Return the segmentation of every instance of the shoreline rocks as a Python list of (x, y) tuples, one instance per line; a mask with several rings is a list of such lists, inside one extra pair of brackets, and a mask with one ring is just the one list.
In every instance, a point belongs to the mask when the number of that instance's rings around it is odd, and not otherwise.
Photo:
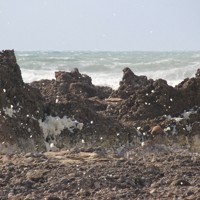
[(198, 199), (200, 195), (199, 183), (200, 145), (200, 69), (198, 69), (195, 78), (186, 79), (175, 87), (168, 86), (166, 81), (160, 79), (155, 81), (144, 76), (137, 76), (128, 68), (124, 69), (124, 75), (117, 91), (115, 91), (108, 87), (101, 87), (93, 85), (90, 77), (82, 74), (76, 68), (71, 72), (56, 72), (54, 80), (43, 80), (27, 84), (23, 82), (20, 69), (16, 61), (14, 51), (7, 50), (0, 52), (0, 192), (0, 199), (42, 199), (46, 200), (86, 199)]
[(43, 112), (44, 108), (43, 104), (44, 100), (38, 89), (31, 87), (23, 82), (20, 69), (16, 61), (15, 55), (13, 50), (7, 50), (0, 52), (0, 153), (6, 152), (35, 151), (41, 150), (39, 151), (45, 150), (43, 139), (43, 134), (39, 126), (38, 119), (43, 118), (44, 114)]
[(129, 158), (123, 157), (118, 157), (107, 152), (100, 154), (96, 151), (91, 149), (86, 151), (83, 150), (78, 152), (66, 151), (38, 153), (17, 154), (5, 155), (0, 155), (0, 199), (31, 199), (35, 200), (40, 199), (57, 199), (61, 200), (70, 199), (144, 199), (198, 199), (200, 195), (199, 180), (200, 182), (199, 170), (200, 158), (199, 154), (193, 154), (181, 149), (172, 149), (163, 145), (158, 145), (154, 148), (150, 147), (136, 149), (129, 152)]
[(16, 61), (15, 55), (13, 50), (0, 51), (0, 148), (1, 152), (6, 152), (13, 144), (12, 151), (39, 151), (44, 150), (48, 145), (49, 151), (51, 146), (57, 149), (66, 149), (76, 147), (83, 147), (100, 146), (117, 149), (123, 146), (139, 146), (143, 140), (152, 140), (151, 129), (157, 125), (163, 129), (162, 139), (157, 138), (156, 142), (161, 142), (170, 145), (176, 142), (181, 145), (189, 147), (192, 150), (199, 151), (198, 145), (200, 116), (200, 78), (198, 69), (195, 77), (186, 79), (174, 87), (168, 85), (166, 81), (161, 79), (155, 80), (149, 79), (145, 76), (137, 76), (128, 68), (124, 68), (122, 80), (117, 90), (107, 87), (102, 87), (93, 85), (91, 77), (87, 75), (81, 74), (77, 68), (69, 72), (60, 71), (55, 73), (55, 79), (37, 81), (27, 84), (23, 82), (20, 69)]

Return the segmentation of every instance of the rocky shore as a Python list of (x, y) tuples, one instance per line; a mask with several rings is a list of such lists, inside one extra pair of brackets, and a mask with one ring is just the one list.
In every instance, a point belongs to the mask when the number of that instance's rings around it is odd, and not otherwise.
[(199, 168), (200, 162), (200, 158), (199, 154), (190, 153), (184, 149), (168, 148), (163, 146), (159, 146), (159, 152), (151, 148), (145, 149), (141, 147), (128, 153), (125, 157), (119, 157), (109, 152), (99, 153), (100, 149), (83, 149), (79, 151), (64, 151), (40, 153), (34, 153), (3, 155), (0, 156), (0, 199), (21, 200), (29, 200), (44, 199), (48, 200), (89, 199), (168, 199), (181, 199), (194, 200), (199, 199), (200, 193), (200, 173)]
[(55, 79), (38, 81), (27, 84), (23, 82), (20, 69), (17, 63), (14, 52), (10, 50), (0, 51), (0, 160), (1, 164), (0, 177), (0, 199), (107, 199), (197, 199), (200, 195), (199, 174), (200, 154), (200, 69), (197, 69), (195, 77), (186, 79), (174, 87), (168, 85), (166, 81), (161, 79), (155, 80), (149, 79), (145, 76), (138, 76), (128, 68), (124, 68), (121, 82), (117, 90), (107, 87), (95, 86), (89, 76), (81, 73), (76, 68), (70, 72), (59, 71), (55, 73)]

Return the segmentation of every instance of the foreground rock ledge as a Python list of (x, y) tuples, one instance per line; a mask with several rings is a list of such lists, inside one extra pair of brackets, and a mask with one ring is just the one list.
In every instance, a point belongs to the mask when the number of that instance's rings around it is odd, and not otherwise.
[(8, 199), (12, 200), (17, 199), (49, 200), (54, 199), (58, 200), (75, 199), (154, 199), (198, 199), (200, 195), (200, 174), (199, 170), (200, 158), (199, 154), (193, 154), (182, 149), (170, 148), (166, 146), (158, 146), (154, 149), (146, 149), (141, 147), (133, 151), (127, 152), (129, 157), (118, 157), (108, 152), (104, 155), (100, 154), (96, 151), (89, 150), (76, 152), (72, 151), (18, 154), (0, 156), (1, 186), (0, 195), (0, 199)]

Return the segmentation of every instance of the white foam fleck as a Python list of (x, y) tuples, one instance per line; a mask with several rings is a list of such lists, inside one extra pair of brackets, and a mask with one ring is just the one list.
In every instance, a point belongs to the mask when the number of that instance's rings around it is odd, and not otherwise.
[(15, 109), (14, 111), (12, 104), (10, 108), (9, 107), (3, 108), (3, 110), (6, 116), (7, 114), (9, 117), (13, 117), (14, 113), (16, 113)]
[(84, 145), (85, 142), (83, 138), (81, 141)]
[(192, 130), (192, 126), (189, 124), (190, 125), (186, 125), (186, 130), (190, 132)]
[(170, 129), (172, 128), (168, 127), (164, 129), (165, 132), (168, 131), (172, 130)]
[(192, 109), (188, 111), (184, 111), (180, 116), (176, 117), (171, 117), (170, 115), (166, 116), (168, 115), (165, 115), (166, 119), (171, 120), (173, 119), (174, 120), (177, 122), (179, 122), (184, 119), (189, 119), (191, 114), (195, 114), (198, 112), (196, 111), (195, 111)]
[(78, 128), (76, 129), (82, 130), (83, 126), (83, 123), (78, 123), (76, 127)]
[(53, 142), (52, 144), (51, 142), (50, 147), (53, 148), (54, 146)]
[(182, 114), (183, 116), (183, 118), (188, 119), (189, 119), (190, 115), (198, 112), (196, 111), (191, 110), (186, 112), (185, 110), (184, 113)]
[(53, 144), (55, 143), (50, 143), (48, 146), (47, 144), (48, 148), (46, 148), (50, 151), (58, 151), (59, 149)]
[(144, 142), (141, 142), (141, 146), (144, 146)]
[(174, 125), (172, 131), (172, 135), (178, 134), (177, 133), (177, 131), (175, 126)]

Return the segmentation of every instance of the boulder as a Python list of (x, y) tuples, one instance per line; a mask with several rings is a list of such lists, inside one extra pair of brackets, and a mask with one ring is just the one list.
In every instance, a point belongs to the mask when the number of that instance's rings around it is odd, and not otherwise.
[(117, 119), (123, 124), (130, 126), (138, 127), (141, 133), (146, 134), (142, 138), (148, 139), (153, 138), (151, 134), (153, 129), (150, 127), (157, 127), (158, 123), (162, 128), (164, 134), (154, 137), (161, 137), (153, 140), (169, 145), (170, 144), (177, 143), (182, 146), (188, 146), (191, 150), (200, 151), (198, 149), (200, 134), (198, 127), (200, 122), (200, 79), (199, 74), (200, 70), (198, 69), (195, 77), (187, 78), (175, 87), (169, 86), (165, 80), (160, 79), (156, 80), (148, 79), (144, 76), (137, 76), (129, 69), (125, 67), (123, 77), (118, 89), (112, 93), (108, 99), (121, 99), (121, 100), (107, 106), (106, 112)]
[(169, 86), (165, 80), (160, 79), (156, 80), (148, 79), (144, 76), (138, 76), (133, 73), (128, 67), (123, 70), (124, 74), (122, 80), (118, 89), (111, 94), (109, 98), (120, 98), (125, 99), (111, 108), (113, 109), (108, 109), (107, 112), (112, 115), (123, 121), (152, 119), (159, 116), (165, 115), (169, 115), (176, 116), (188, 109), (190, 109), (195, 106), (200, 106), (200, 79), (197, 75), (195, 78), (187, 79), (175, 87)]
[(40, 93), (38, 89), (33, 88), (23, 82), (20, 69), (16, 61), (15, 55), (13, 50), (6, 50), (1, 52), (0, 53), (0, 152), (12, 152), (44, 150), (43, 134), (39, 126), (39, 119), (43, 118), (44, 103), (43, 98)]
[(7, 50), (0, 52), (0, 152), (21, 152), (51, 150), (56, 151), (63, 148), (102, 146), (111, 149), (116, 149), (132, 145), (139, 146), (141, 141), (153, 139), (154, 143), (174, 144), (174, 142), (192, 147), (190, 148), (199, 151), (200, 95), (200, 70), (198, 69), (195, 77), (185, 79), (181, 83), (174, 87), (168, 85), (166, 80), (161, 79), (155, 80), (149, 79), (145, 76), (136, 76), (128, 67), (123, 70), (123, 76), (118, 89), (114, 91), (109, 87), (94, 86), (91, 77), (80, 73), (77, 67), (70, 72), (55, 72), (55, 79), (49, 80), (42, 80), (27, 84), (23, 82), (20, 69), (16, 61), (14, 51)]
[[(66, 117), (78, 123), (71, 132), (68, 128), (63, 129), (58, 135), (52, 134), (48, 138), (48, 142), (56, 144), (57, 147), (62, 148), (70, 148), (76, 146), (96, 146), (100, 145), (109, 148), (120, 145), (127, 142), (132, 142), (133, 137), (139, 134), (133, 127), (128, 128), (124, 126), (119, 122), (111, 117), (104, 114), (107, 107), (107, 104), (105, 100), (112, 92), (112, 88), (93, 85), (90, 77), (80, 73), (76, 68), (69, 72), (55, 72), (55, 79), (51, 80), (42, 80), (31, 83), (31, 86), (40, 90), (45, 100), (45, 112), (47, 116), (51, 116), (60, 120)], [(79, 130), (76, 126), (80, 127), (80, 123), (84, 125)]]

